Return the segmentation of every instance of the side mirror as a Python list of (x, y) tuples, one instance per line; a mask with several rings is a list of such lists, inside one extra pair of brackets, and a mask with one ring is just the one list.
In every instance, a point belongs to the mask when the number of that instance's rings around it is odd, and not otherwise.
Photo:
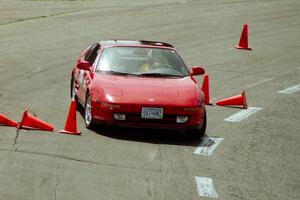
[(79, 69), (86, 70), (90, 70), (90, 66), (91, 67), (88, 61), (81, 61), (77, 64), (77, 68)]
[(201, 75), (205, 74), (205, 71), (202, 67), (198, 66), (194, 66), (193, 68), (192, 66), (191, 74), (192, 76)]

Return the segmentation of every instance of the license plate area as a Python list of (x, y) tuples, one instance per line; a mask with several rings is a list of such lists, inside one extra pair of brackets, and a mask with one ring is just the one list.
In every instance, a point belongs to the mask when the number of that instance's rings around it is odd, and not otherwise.
[(146, 119), (162, 119), (163, 117), (163, 108), (159, 108), (147, 107), (142, 107), (141, 118)]

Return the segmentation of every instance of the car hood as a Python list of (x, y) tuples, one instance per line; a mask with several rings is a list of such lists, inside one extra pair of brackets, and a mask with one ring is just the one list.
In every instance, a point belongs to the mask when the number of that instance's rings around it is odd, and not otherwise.
[(146, 77), (122, 76), (117, 76), (98, 73), (96, 76), (104, 92), (105, 97), (107, 101), (112, 102), (123, 104), (135, 104), (158, 105), (176, 105), (193, 106), (199, 104), (199, 96), (198, 87), (194, 81), (189, 76), (182, 78), (168, 78)]

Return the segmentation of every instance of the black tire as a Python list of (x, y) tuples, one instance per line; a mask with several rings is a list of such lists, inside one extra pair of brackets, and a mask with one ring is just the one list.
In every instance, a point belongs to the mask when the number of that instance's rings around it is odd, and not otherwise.
[(207, 119), (206, 112), (205, 110), (203, 124), (201, 128), (199, 129), (189, 129), (185, 130), (185, 133), (188, 138), (201, 138), (205, 135), (207, 123)]
[(84, 118), (85, 124), (88, 129), (93, 129), (95, 126), (95, 121), (92, 116), (91, 111), (92, 107), (91, 106), (91, 99), (89, 94), (87, 93), (85, 105), (84, 110)]

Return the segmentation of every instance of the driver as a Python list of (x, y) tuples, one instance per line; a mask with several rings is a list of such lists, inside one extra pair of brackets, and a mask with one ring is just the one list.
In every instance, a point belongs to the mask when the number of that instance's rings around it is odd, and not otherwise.
[(143, 64), (140, 68), (140, 72), (145, 72), (155, 69), (159, 68), (160, 64), (159, 61), (153, 58), (149, 58), (146, 63)]

